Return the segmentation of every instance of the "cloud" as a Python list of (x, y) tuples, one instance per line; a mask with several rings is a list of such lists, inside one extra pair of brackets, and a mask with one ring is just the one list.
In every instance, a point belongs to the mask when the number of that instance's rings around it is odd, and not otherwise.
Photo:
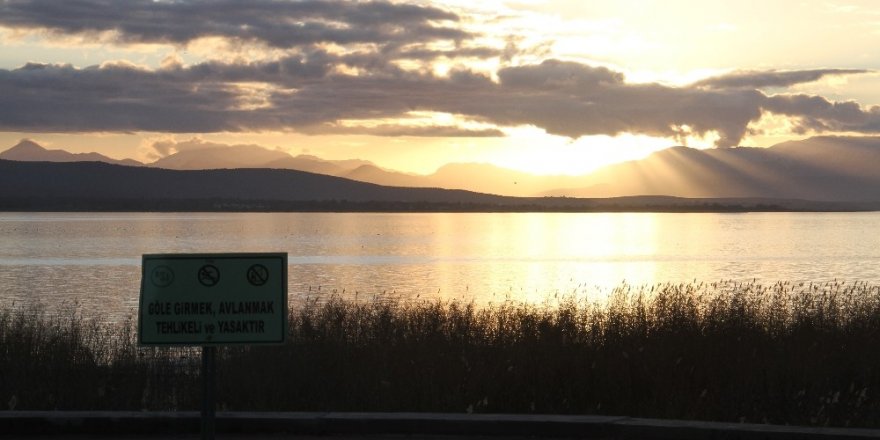
[(13, 130), (17, 127), (29, 131), (105, 131), (208, 132), (238, 129), (231, 122), (235, 119), (222, 116), (234, 103), (237, 96), (233, 88), (223, 83), (174, 80), (156, 72), (123, 65), (107, 65), (78, 69), (68, 65), (27, 64), (23, 68), (12, 70), (0, 70), (0, 95), (5, 96), (0, 112), (0, 127)]
[[(405, 56), (430, 59), (448, 50), (391, 47), (383, 51), (352, 51), (340, 55), (311, 47), (275, 60), (246, 62), (208, 61), (186, 67), (173, 61), (156, 70), (127, 63), (110, 63), (80, 69), (69, 65), (28, 64), (14, 70), (0, 70), (0, 130), (40, 132), (136, 131), (182, 133), (235, 132), (269, 130), (326, 133), (335, 127), (339, 133), (366, 133), (384, 136), (500, 136), (498, 128), (474, 129), (442, 125), (404, 125), (388, 124), (351, 127), (340, 122), (348, 120), (377, 121), (399, 119), (415, 111), (439, 112), (497, 127), (532, 125), (550, 133), (571, 137), (630, 133), (675, 138), (685, 132), (700, 135), (718, 133), (718, 146), (737, 145), (755, 122), (767, 112), (792, 118), (800, 131), (851, 131), (869, 133), (880, 132), (880, 110), (849, 102), (832, 102), (818, 95), (767, 95), (758, 88), (797, 84), (830, 75), (855, 74), (862, 70), (827, 69), (779, 72), (742, 72), (707, 79), (685, 87), (629, 83), (623, 73), (608, 68), (552, 59), (536, 64), (502, 67), (493, 75), (457, 67), (444, 77), (421, 70), (407, 70), (389, 60)], [(422, 8), (396, 9), (399, 4), (367, 3), (368, 9), (340, 14), (351, 22), (376, 22), (375, 10), (389, 10), (415, 22), (446, 17), (442, 11)], [(501, 56), (497, 52), (460, 48), (447, 49), (477, 57)], [(46, 9), (72, 7), (73, 2), (51, 2)], [(25, 3), (6, 2), (5, 8)]]
[[(796, 120), (799, 131), (880, 133), (880, 109), (863, 107), (854, 102), (832, 102), (818, 95), (767, 95), (756, 89), (628, 83), (623, 74), (607, 68), (556, 60), (499, 69), (496, 80), (483, 73), (458, 68), (445, 77), (417, 71), (314, 51), (279, 60), (244, 63), (207, 62), (186, 67), (173, 63), (164, 68), (150, 69), (120, 62), (80, 69), (67, 65), (29, 64), (14, 70), (0, 70), (0, 130), (42, 132), (136, 131), (182, 133), (236, 132), (269, 130), (326, 133), (334, 126), (342, 133), (366, 133), (384, 136), (500, 136), (498, 129), (472, 129), (446, 125), (371, 125), (352, 127), (341, 123), (348, 120), (387, 121), (405, 117), (413, 112), (439, 112), (454, 115), (460, 120), (484, 123), (496, 127), (531, 125), (551, 133), (571, 137), (630, 133), (675, 138), (685, 132), (700, 135), (718, 133), (718, 146), (738, 145), (753, 123), (769, 112)], [(359, 74), (341, 73), (336, 66), (353, 63), (363, 68)], [(809, 70), (803, 77), (816, 74)]]
[[(184, 141), (178, 141), (174, 139), (164, 139), (153, 142), (150, 147), (158, 157), (164, 157), (178, 152), (230, 147), (230, 145), (226, 144), (207, 141), (199, 138), (194, 138)], [(249, 147), (257, 147), (257, 145), (246, 145)]]
[(822, 97), (798, 94), (800, 95), (776, 95), (768, 98), (765, 106), (767, 110), (773, 113), (796, 118), (797, 128), (803, 132), (809, 131), (824, 132), (849, 132), (876, 133), (880, 132), (880, 107), (875, 107), (865, 110), (858, 103), (850, 101), (844, 102), (832, 102)]
[(507, 88), (516, 89), (571, 90), (584, 90), (603, 84), (607, 85), (624, 83), (624, 75), (604, 67), (594, 67), (572, 62), (566, 62), (552, 59), (545, 61), (538, 65), (531, 65), (503, 68), (498, 73), (501, 85)]
[(693, 86), (719, 89), (734, 88), (760, 89), (773, 87), (777, 88), (788, 87), (802, 83), (813, 82), (827, 76), (847, 75), (869, 73), (869, 70), (857, 69), (816, 69), (812, 70), (788, 71), (739, 71), (719, 76), (712, 77), (696, 82)]
[(89, 34), (112, 33), (119, 43), (161, 43), (186, 44), (202, 37), (216, 37), (259, 43), (278, 48), (313, 45), (318, 43), (353, 44), (377, 44), (382, 45), (433, 41), (437, 39), (459, 41), (471, 38), (472, 34), (457, 27), (443, 24), (459, 22), (459, 15), (436, 7), (394, 3), (385, 1), (355, 2), (338, 0), (281, 2), (269, 0), (250, 0), (245, 2), (229, 0), (209, 1), (90, 0), (64, 1), (39, 0), (11, 0), (0, 3), (0, 26), (16, 29), (47, 29), (60, 34)]
[[(500, 83), (493, 87), (478, 85), (465, 92), (470, 98), (440, 104), (450, 106), (439, 110), (447, 112), (470, 115), (503, 126), (528, 124), (543, 128), (550, 133), (575, 138), (586, 135), (615, 135), (623, 133), (636, 133), (666, 137), (677, 137), (684, 125), (698, 135), (716, 131), (721, 135), (720, 145), (736, 145), (744, 135), (750, 122), (760, 118), (763, 95), (756, 91), (720, 91), (670, 87), (658, 84), (626, 84), (623, 74), (601, 67), (592, 67), (577, 63), (549, 60), (537, 65), (511, 67), (499, 70)], [(468, 79), (464, 83), (476, 83), (476, 79)]]
[(374, 126), (355, 126), (332, 124), (327, 124), (322, 126), (304, 127), (301, 131), (308, 134), (359, 134), (388, 137), (399, 137), (403, 136), (420, 137), (504, 137), (503, 131), (493, 128), (477, 129), (465, 128), (448, 125), (417, 126), (407, 125), (381, 124)]
[[(0, 69), (0, 130), (36, 132), (136, 131), (174, 133), (242, 132), (267, 130), (312, 133), (354, 133), (387, 136), (499, 136), (503, 127), (528, 125), (571, 138), (628, 133), (667, 137), (718, 134), (718, 146), (737, 145), (766, 112), (791, 118), (799, 131), (880, 133), (880, 110), (849, 102), (833, 102), (821, 96), (782, 94), (768, 95), (760, 89), (787, 87), (833, 75), (848, 75), (868, 72), (860, 69), (818, 69), (791, 71), (741, 71), (710, 78), (685, 86), (629, 83), (621, 71), (574, 62), (550, 59), (536, 64), (510, 65), (520, 50), (515, 37), (508, 37), (506, 47), (487, 47), (476, 43), (483, 37), (463, 27), (466, 20), (452, 11), (432, 6), (390, 2), (231, 0), (208, 1), (98, 0), (55, 1), (43, 0), (8, 0), (0, 2), (0, 28), (44, 30), (103, 42), (109, 38), (119, 43), (165, 43), (184, 45), (206, 37), (271, 46), (275, 58), (250, 61), (219, 59), (188, 65), (172, 58), (155, 69), (119, 62), (81, 68), (60, 64), (28, 64), (13, 70)], [(385, 123), (418, 111), (449, 113), (459, 120), (486, 124), (475, 126)], [(471, 72), (457, 61), (496, 60), (506, 66), (495, 72)], [(455, 65), (448, 75), (434, 75), (429, 63), (442, 58)], [(354, 120), (373, 122), (355, 126), (343, 123)]]

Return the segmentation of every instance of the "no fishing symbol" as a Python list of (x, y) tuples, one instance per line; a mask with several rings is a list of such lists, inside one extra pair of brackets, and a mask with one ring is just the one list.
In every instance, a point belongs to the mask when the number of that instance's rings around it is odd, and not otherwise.
[(263, 265), (259, 264), (254, 264), (248, 269), (247, 274), (247, 279), (250, 284), (254, 286), (261, 286), (265, 284), (268, 280), (269, 276), (269, 272), (267, 267)]
[(208, 287), (212, 287), (216, 285), (219, 281), (220, 277), (220, 273), (217, 267), (209, 264), (201, 267), (198, 272), (198, 279), (200, 283), (204, 286)]

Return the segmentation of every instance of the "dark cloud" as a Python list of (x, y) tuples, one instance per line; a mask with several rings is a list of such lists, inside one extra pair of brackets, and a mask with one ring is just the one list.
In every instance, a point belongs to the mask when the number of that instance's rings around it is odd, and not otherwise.
[(472, 47), (470, 48), (460, 48), (448, 50), (439, 50), (422, 48), (401, 50), (393, 53), (394, 58), (421, 60), (429, 61), (439, 58), (469, 58), (484, 59), (500, 57), (504, 54), (504, 50), (484, 47)]
[(309, 134), (358, 134), (389, 137), (409, 136), (414, 137), (501, 137), (505, 134), (499, 129), (470, 129), (453, 126), (442, 125), (434, 126), (420, 126), (385, 124), (374, 126), (343, 126), (335, 124), (329, 124), (321, 126), (305, 127), (300, 131)]
[(472, 34), (457, 27), (442, 24), (460, 20), (456, 14), (436, 7), (393, 3), (385, 1), (357, 2), (334, 0), (325, 1), (221, 0), (213, 1), (93, 0), (7, 0), (0, 3), (0, 25), (20, 29), (46, 29), (63, 34), (93, 34), (111, 31), (116, 33), (121, 42), (164, 43), (185, 44), (201, 37), (220, 37), (244, 41), (259, 42), (273, 47), (286, 48), (324, 43), (349, 44), (408, 44), (438, 40), (462, 41), (471, 38)]
[[(461, 28), (459, 15), (436, 7), (383, 1), (361, 2), (331, 0), (325, 1), (222, 0), (218, 1), (88, 0), (53, 1), (37, 0), (0, 1), (0, 27), (43, 30), (63, 36), (74, 35), (82, 39), (104, 42), (110, 39), (119, 44), (138, 43), (165, 43), (185, 45), (201, 37), (218, 37), (232, 43), (229, 47), (238, 47), (238, 43), (249, 42), (280, 49), (288, 56), (283, 65), (265, 64), (265, 68), (307, 69), (312, 74), (323, 75), (331, 65), (344, 65), (376, 71), (400, 69), (395, 62), (403, 60), (429, 62), (436, 59), (487, 59), (505, 57), (508, 50), (482, 46), (474, 42), (477, 35)], [(345, 55), (332, 55), (323, 50), (326, 42), (346, 47)], [(207, 62), (200, 67), (207, 70), (212, 66)]]
[(501, 84), (504, 88), (521, 89), (563, 90), (580, 91), (591, 89), (599, 85), (623, 84), (624, 80), (624, 75), (604, 67), (594, 67), (572, 62), (567, 62), (556, 60), (547, 60), (538, 65), (533, 65), (503, 68), (498, 73)]
[[(446, 126), (422, 127), (383, 125), (376, 127), (352, 127), (339, 123), (346, 120), (375, 120), (405, 117), (412, 111), (443, 112), (498, 126), (534, 125), (551, 133), (575, 138), (583, 135), (634, 133), (677, 138), (683, 131), (700, 135), (715, 131), (720, 135), (719, 146), (738, 145), (751, 124), (767, 113), (786, 116), (797, 122), (801, 130), (880, 133), (880, 109), (863, 107), (854, 102), (833, 102), (817, 95), (767, 95), (755, 89), (741, 88), (673, 87), (660, 84), (631, 84), (619, 71), (558, 60), (500, 69), (497, 82), (483, 74), (459, 69), (444, 77), (377, 64), (372, 68), (368, 56), (353, 60), (317, 51), (276, 61), (233, 64), (208, 62), (187, 67), (177, 66), (151, 70), (120, 63), (79, 69), (70, 66), (30, 64), (14, 70), (0, 70), (0, 129), (10, 131), (59, 132), (112, 131), (201, 132), (265, 130), (294, 130), (324, 134), (336, 126), (341, 133), (366, 133), (387, 136), (500, 136), (498, 129), (472, 130)], [(361, 65), (365, 73), (356, 75), (340, 74), (333, 67), (348, 63)]]
[[(756, 91), (709, 91), (692, 88), (677, 88), (654, 84), (628, 84), (619, 72), (568, 62), (546, 61), (539, 65), (506, 68), (499, 72), (500, 84), (491, 88), (476, 86), (469, 92), (471, 99), (449, 102), (444, 111), (469, 115), (502, 125), (530, 124), (543, 128), (550, 133), (576, 138), (580, 136), (601, 134), (612, 135), (629, 132), (668, 137), (678, 136), (684, 125), (699, 135), (716, 130), (721, 136), (719, 145), (736, 145), (743, 136), (749, 123), (760, 118), (763, 95)], [(464, 83), (475, 83), (473, 78)]]
[[(501, 68), (495, 81), (486, 74), (457, 69), (445, 77), (431, 74), (430, 61), (438, 59), (495, 59), (510, 63), (521, 51), (514, 36), (503, 49), (478, 46), (474, 34), (461, 28), (459, 15), (437, 7), (388, 2), (235, 0), (201, 1), (105, 0), (0, 0), (0, 26), (17, 29), (40, 29), (64, 35), (116, 37), (120, 43), (136, 42), (185, 44), (202, 37), (219, 37), (238, 42), (254, 42), (285, 50), (281, 59), (245, 62), (209, 61), (189, 66), (171, 63), (155, 71), (120, 62), (79, 69), (66, 65), (29, 64), (14, 70), (0, 70), (0, 130), (42, 132), (145, 131), (177, 133), (264, 130), (296, 130), (313, 133), (338, 132), (399, 136), (502, 136), (496, 128), (472, 130), (449, 126), (415, 127), (403, 125), (349, 126), (341, 121), (394, 119), (416, 111), (444, 112), (496, 126), (534, 125), (551, 133), (575, 138), (583, 135), (633, 133), (670, 137), (718, 132), (720, 146), (737, 145), (752, 124), (767, 112), (790, 117), (802, 131), (850, 131), (873, 133), (880, 131), (880, 110), (848, 102), (832, 102), (818, 95), (767, 95), (759, 89), (787, 87), (828, 76), (866, 73), (856, 69), (821, 69), (794, 71), (734, 72), (681, 87), (628, 83), (624, 75), (611, 69), (558, 60)], [(331, 53), (322, 49), (322, 42), (346, 46), (344, 53)], [(414, 61), (422, 70), (404, 69), (401, 60)]]
[(0, 69), (0, 96), (5, 96), (0, 112), (0, 125), (4, 130), (19, 128), (28, 131), (130, 131), (211, 132), (240, 129), (233, 123), (234, 119), (224, 115), (240, 96), (225, 83), (168, 80), (164, 75), (123, 65), (113, 65), (80, 69), (65, 65), (45, 65), (29, 64), (22, 68), (10, 71)]
[(816, 69), (814, 70), (786, 71), (739, 71), (719, 76), (712, 77), (693, 83), (697, 87), (720, 88), (777, 88), (788, 87), (797, 84), (817, 81), (825, 76), (844, 75), (869, 73), (869, 70), (853, 69)]
[(865, 110), (858, 103), (850, 101), (844, 102), (832, 102), (822, 97), (798, 94), (799, 95), (776, 95), (768, 98), (765, 107), (770, 112), (795, 118), (801, 131), (834, 132), (852, 132), (875, 133), (880, 132), (880, 107), (875, 107)]

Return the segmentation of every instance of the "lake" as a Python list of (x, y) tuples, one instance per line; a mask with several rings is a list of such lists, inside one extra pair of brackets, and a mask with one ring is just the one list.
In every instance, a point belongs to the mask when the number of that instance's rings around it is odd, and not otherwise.
[(564, 293), (599, 300), (624, 282), (633, 285), (721, 280), (815, 282), (839, 280), (880, 284), (880, 213), (856, 213), (438, 213), (0, 213), (0, 305), (41, 303), (51, 310), (80, 309), (87, 313), (117, 319), (134, 313), (138, 302), (141, 254), (149, 253), (206, 252), (286, 252), (289, 256), (289, 294), (292, 302), (325, 298), (333, 294), (364, 301), (398, 298), (405, 300), (443, 298), (487, 303), (507, 300), (540, 302)]

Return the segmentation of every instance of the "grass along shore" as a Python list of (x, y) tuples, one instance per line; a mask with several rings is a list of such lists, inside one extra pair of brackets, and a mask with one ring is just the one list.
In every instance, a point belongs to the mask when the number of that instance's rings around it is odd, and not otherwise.
[[(642, 417), (825, 426), (880, 427), (880, 286), (861, 283), (775, 284), (720, 282), (633, 287), (621, 284), (602, 305), (565, 297), (539, 306), (508, 301), (486, 306), (450, 301), (352, 303), (333, 296), (292, 308), (289, 341), (283, 346), (221, 348), (218, 352), (218, 408), (225, 410), (256, 411), (391, 411), (600, 414)], [(72, 312), (67, 316), (52, 316), (35, 307), (0, 309), (0, 408), (23, 410), (197, 410), (200, 403), (198, 348), (141, 348), (136, 345), (136, 322), (113, 325)]]

